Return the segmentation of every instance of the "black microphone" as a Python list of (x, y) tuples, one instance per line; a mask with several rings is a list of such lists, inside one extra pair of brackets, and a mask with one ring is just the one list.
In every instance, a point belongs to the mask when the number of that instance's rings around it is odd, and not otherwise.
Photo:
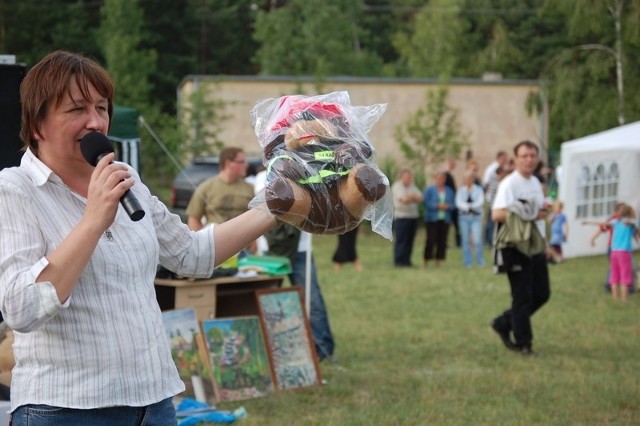
[[(81, 151), (84, 157), (94, 168), (100, 160), (107, 154), (114, 152), (114, 148), (108, 138), (104, 135), (98, 132), (90, 132), (83, 137), (80, 145)], [(120, 202), (129, 216), (134, 221), (138, 221), (145, 216), (145, 212), (134, 195), (129, 189), (120, 197)]]

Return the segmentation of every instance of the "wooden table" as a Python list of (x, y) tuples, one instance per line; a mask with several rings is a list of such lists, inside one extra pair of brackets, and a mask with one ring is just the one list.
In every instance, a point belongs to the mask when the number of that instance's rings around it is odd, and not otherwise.
[(281, 287), (284, 276), (260, 275), (246, 278), (228, 277), (209, 279), (167, 279), (155, 278), (155, 284), (156, 296), (161, 310), (180, 309), (194, 307), (199, 321), (215, 318), (251, 315), (258, 315), (258, 310), (255, 298), (255, 291), (261, 289), (269, 289)]

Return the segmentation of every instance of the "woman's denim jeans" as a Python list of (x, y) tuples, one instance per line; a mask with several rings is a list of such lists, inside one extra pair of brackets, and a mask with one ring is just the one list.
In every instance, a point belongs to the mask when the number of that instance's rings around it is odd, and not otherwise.
[(460, 230), (463, 255), (463, 262), (466, 267), (472, 267), (471, 243), (473, 245), (476, 256), (476, 261), (479, 266), (484, 266), (485, 262), (484, 258), (483, 249), (484, 244), (482, 236), (482, 216), (473, 214), (460, 214), (458, 220)]
[(34, 404), (21, 406), (12, 413), (11, 420), (12, 426), (51, 426), (55, 425), (76, 426), (112, 426), (116, 425), (123, 426), (177, 426), (176, 413), (171, 397), (157, 403), (144, 407), (131, 407), (127, 406), (92, 409), (74, 409)]

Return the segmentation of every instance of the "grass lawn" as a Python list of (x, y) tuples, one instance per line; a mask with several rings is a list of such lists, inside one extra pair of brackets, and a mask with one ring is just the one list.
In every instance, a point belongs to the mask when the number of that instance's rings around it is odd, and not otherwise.
[[(488, 325), (491, 319), (509, 305), (510, 299), (506, 275), (494, 275), (490, 267), (466, 269), (462, 267), (461, 249), (449, 248), (447, 262), (438, 268), (393, 269), (391, 243), (363, 227), (358, 238), (358, 252), (365, 269), (360, 274), (348, 265), (340, 272), (333, 271), (331, 257), (337, 243), (337, 236), (314, 236), (315, 257), (336, 343), (336, 363), (322, 362), (321, 371), (328, 384), (323, 386), (275, 393), (265, 398), (221, 404), (217, 408), (229, 410), (244, 406), (248, 414), (242, 425), (531, 425), (640, 425), (640, 294), (633, 294), (626, 305), (615, 303), (602, 287), (608, 265), (605, 256), (571, 259), (560, 265), (550, 265), (552, 292), (551, 300), (533, 318), (535, 358), (508, 352)], [(420, 265), (425, 231), (420, 228), (413, 255), (413, 262)]]

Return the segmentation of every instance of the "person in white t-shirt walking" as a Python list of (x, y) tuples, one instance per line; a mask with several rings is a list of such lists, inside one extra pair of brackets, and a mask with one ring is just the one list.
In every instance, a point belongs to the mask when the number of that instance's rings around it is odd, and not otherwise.
[[(544, 252), (528, 256), (515, 249), (510, 249), (512, 266), (506, 269), (511, 289), (512, 301), (511, 307), (490, 322), (493, 329), (500, 337), (505, 346), (524, 355), (533, 355), (532, 344), (533, 336), (530, 317), (549, 300), (550, 294), (550, 284), (546, 257)], [(514, 149), (516, 170), (501, 181), (492, 208), (492, 217), (495, 222), (505, 224), (512, 208), (516, 204), (527, 204), (534, 209), (534, 223), (543, 238), (545, 234), (545, 219), (548, 213), (541, 184), (533, 173), (540, 159), (538, 146), (531, 141), (524, 141), (517, 144)], [(514, 340), (510, 339), (513, 333)]]

